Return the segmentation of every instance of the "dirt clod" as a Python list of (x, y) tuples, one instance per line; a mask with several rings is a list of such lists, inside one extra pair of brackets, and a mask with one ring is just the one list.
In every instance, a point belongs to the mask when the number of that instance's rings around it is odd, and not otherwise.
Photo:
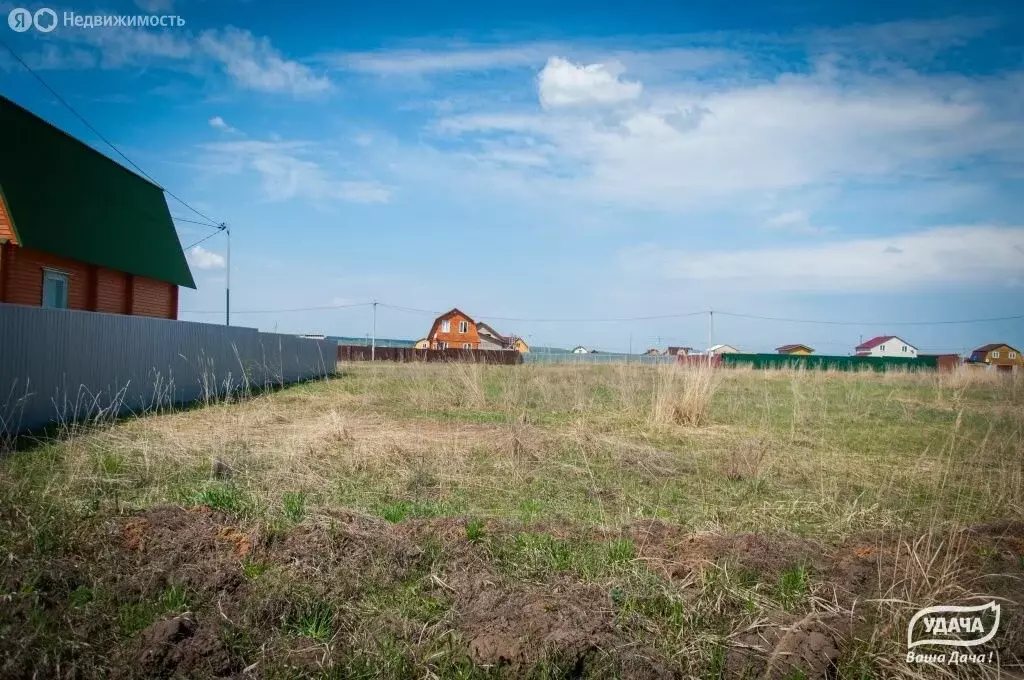
[(239, 670), (215, 632), (202, 627), (198, 621), (190, 615), (182, 615), (156, 622), (143, 632), (141, 650), (137, 659), (138, 666), (147, 677), (190, 676), (198, 673), (204, 676), (223, 677)]
[(729, 676), (744, 677), (748, 676), (776, 680), (798, 676), (812, 680), (836, 678), (836, 665), (851, 631), (850, 622), (837, 616), (811, 614), (800, 620), (766, 625), (739, 636), (726, 656), (726, 668)]

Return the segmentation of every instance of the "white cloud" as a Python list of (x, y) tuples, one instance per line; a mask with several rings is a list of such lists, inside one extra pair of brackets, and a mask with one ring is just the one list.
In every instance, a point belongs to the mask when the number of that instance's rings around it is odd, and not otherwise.
[(198, 44), (205, 53), (222, 64), (227, 73), (241, 85), (250, 89), (274, 93), (284, 92), (298, 95), (320, 93), (330, 90), (332, 85), (326, 77), (318, 76), (308, 67), (296, 61), (285, 59), (277, 49), (273, 47), (268, 38), (258, 38), (248, 31), (230, 27), (222, 31), (204, 31), (199, 38)]
[(209, 119), (208, 124), (215, 129), (225, 132), (232, 133), (238, 133), (239, 131), (234, 127), (230, 125), (220, 116), (215, 116)]
[[(1024, 75), (1014, 74), (976, 80), (940, 75), (867, 75), (857, 72), (786, 74), (762, 82), (682, 80), (648, 92), (644, 102), (636, 102), (625, 111), (598, 111), (585, 107), (551, 109), (556, 105), (598, 100), (613, 101), (621, 94), (620, 81), (597, 80), (610, 85), (603, 95), (586, 87), (586, 76), (574, 86), (550, 87), (549, 67), (541, 75), (540, 102), (547, 110), (535, 114), (505, 110), (445, 117), (436, 124), (436, 130), (482, 146), (496, 136), (513, 141), (527, 138), (542, 141), (554, 174), (533, 171), (523, 176), (545, 190), (576, 195), (583, 199), (676, 209), (732, 199), (736, 194), (798, 190), (853, 181), (933, 180), (945, 177), (977, 158), (999, 159), (1007, 170), (1024, 157), (1024, 125), (1008, 95), (1024, 91)], [(579, 76), (579, 66), (555, 66)]]
[(343, 52), (323, 55), (319, 58), (335, 68), (384, 76), (405, 76), (519, 68), (542, 64), (552, 48), (538, 43), (519, 46), (488, 48), (479, 47), (460, 49), (456, 47), (440, 50), (408, 49), (368, 52)]
[(958, 226), (939, 228), (887, 237), (875, 237), (790, 248), (730, 251), (682, 251), (665, 249), (652, 245), (624, 252), (620, 261), (628, 270), (653, 273), (658, 278), (756, 286), (760, 289), (815, 291), (882, 292), (902, 291), (943, 284), (964, 284), (1008, 281), (1024, 271), (1024, 227)]
[(204, 147), (210, 154), (207, 165), (211, 170), (235, 174), (247, 169), (259, 173), (262, 179), (261, 193), (270, 201), (284, 201), (298, 198), (319, 201), (339, 200), (354, 203), (388, 203), (392, 195), (391, 189), (375, 181), (336, 178), (315, 158), (317, 149), (313, 144), (299, 141), (276, 141), (268, 142), (251, 140), (210, 144)]
[(554, 108), (590, 104), (614, 104), (638, 98), (642, 91), (642, 83), (619, 80), (624, 67), (617, 63), (603, 64), (578, 65), (560, 57), (551, 57), (538, 76), (538, 91), (541, 105), (546, 108)]
[(215, 252), (207, 250), (202, 247), (197, 245), (188, 251), (188, 260), (192, 267), (205, 270), (210, 269), (220, 269), (225, 267), (226, 263), (225, 258), (221, 255)]
[(810, 217), (803, 210), (793, 210), (780, 213), (766, 220), (765, 224), (769, 229), (801, 235), (806, 235), (821, 234), (832, 230), (812, 224)]

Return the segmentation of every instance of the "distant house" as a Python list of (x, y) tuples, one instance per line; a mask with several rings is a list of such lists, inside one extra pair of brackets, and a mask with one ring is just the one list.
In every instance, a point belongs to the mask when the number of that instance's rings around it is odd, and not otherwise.
[(504, 350), (509, 349), (510, 342), (508, 338), (502, 335), (489, 325), (483, 322), (478, 322), (476, 326), (480, 341), (479, 349), (498, 350)]
[(476, 322), (468, 315), (456, 308), (453, 308), (435, 319), (426, 337), (431, 349), (480, 349), (481, 339), (478, 333)]
[(427, 338), (423, 338), (416, 341), (414, 347), (415, 349), (419, 349), (424, 350), (430, 348), (430, 343)]
[(1024, 364), (1024, 359), (1019, 350), (1005, 343), (990, 343), (973, 350), (970, 356), (970, 362), (977, 364), (983, 364), (994, 367), (1001, 371), (1019, 371)]
[(877, 336), (862, 343), (855, 348), (856, 356), (867, 357), (895, 357), (916, 358), (918, 354), (918, 349), (900, 338), (891, 336)]
[(507, 336), (500, 333), (488, 324), (481, 322), (477, 322), (477, 329), (480, 339), (480, 349), (505, 350), (514, 350), (524, 354), (530, 351), (529, 345), (522, 338), (513, 335)]
[(649, 348), (645, 353), (646, 356), (657, 356), (661, 355), (661, 353), (658, 349), (654, 348)]
[(196, 288), (161, 188), (0, 95), (0, 302), (29, 306), (177, 319), (179, 287)]
[(732, 346), (724, 344), (717, 344), (707, 349), (707, 354), (716, 355), (734, 353), (740, 353), (740, 350)]
[(582, 346), (576, 346), (570, 351), (574, 354), (587, 354), (592, 352), (586, 348)]
[(780, 354), (793, 355), (809, 355), (813, 353), (814, 349), (808, 346), (801, 344), (786, 344), (788, 345), (783, 345), (776, 348), (776, 352)]
[(665, 354), (669, 356), (686, 356), (695, 351), (692, 347), (677, 347), (671, 346), (667, 348), (667, 349)]

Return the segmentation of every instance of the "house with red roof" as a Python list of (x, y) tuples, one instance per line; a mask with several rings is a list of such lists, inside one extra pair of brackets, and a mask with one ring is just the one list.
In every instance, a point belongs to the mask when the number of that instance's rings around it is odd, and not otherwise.
[(916, 358), (918, 354), (918, 349), (898, 336), (886, 335), (874, 337), (858, 345), (855, 349), (855, 355), (865, 357), (893, 357)]

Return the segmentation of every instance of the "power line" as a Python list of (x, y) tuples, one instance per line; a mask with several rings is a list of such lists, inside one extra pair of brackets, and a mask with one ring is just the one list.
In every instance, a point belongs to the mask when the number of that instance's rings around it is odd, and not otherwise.
[(217, 221), (197, 209), (163, 186), (133, 161), (92, 125), (39, 75), (33, 70), (8, 43), (0, 38), (0, 42), (15, 59), (53, 96), (91, 131), (118, 154), (122, 158), (143, 176), (167, 194), (196, 214), (216, 225)]
[(211, 227), (215, 228), (219, 228), (220, 225), (184, 218), (178, 216), (172, 215), (172, 219), (175, 221)]
[(975, 319), (930, 321), (842, 321), (820, 320), (797, 319), (770, 317), (719, 311), (715, 310), (717, 314), (734, 317), (776, 322), (852, 326), (918, 326), (941, 325), (954, 325), (999, 322), (1024, 319), (1024, 315)]
[(190, 250), (196, 246), (217, 235), (224, 231), (224, 227), (217, 227), (217, 230), (210, 234), (200, 239), (195, 242), (184, 248), (186, 251)]
[[(608, 323), (653, 320), (689, 317), (707, 314), (707, 311), (664, 314), (660, 315), (615, 318), (539, 318), (507, 317), (491, 315), (476, 315), (481, 319), (487, 320), (538, 323)], [(405, 312), (438, 315), (442, 313), (435, 310), (428, 310), (397, 306), (384, 303), (377, 303), (382, 307)]]

